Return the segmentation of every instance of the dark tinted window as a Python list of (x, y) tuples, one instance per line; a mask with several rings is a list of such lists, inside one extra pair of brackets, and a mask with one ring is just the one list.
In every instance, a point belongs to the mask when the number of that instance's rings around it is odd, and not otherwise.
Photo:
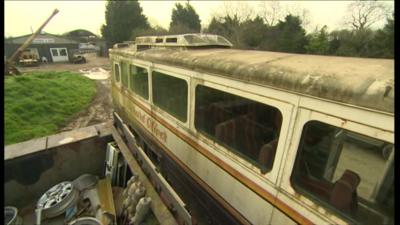
[(147, 69), (140, 67), (132, 65), (130, 65), (130, 88), (132, 91), (146, 99), (148, 99), (148, 76)]
[(119, 65), (118, 64), (114, 64), (114, 72), (115, 80), (118, 82), (120, 82), (120, 76)]
[(166, 38), (166, 42), (169, 43), (176, 43), (177, 42), (177, 38)]
[(394, 173), (392, 156), (393, 144), (369, 137), (316, 121), (310, 121), (304, 126), (303, 133), (292, 177), (292, 183), (297, 190), (324, 204), (346, 218), (363, 224), (394, 224)]
[(186, 81), (181, 79), (164, 74), (159, 72), (153, 71), (152, 76), (153, 103), (173, 116), (186, 123), (187, 117), (187, 103), (188, 87)]
[(60, 49), (60, 56), (67, 56), (67, 54), (66, 49)]
[(51, 49), (52, 55), (55, 56), (59, 56), (58, 51), (57, 49)]
[(278, 109), (241, 97), (204, 86), (198, 85), (196, 89), (195, 118), (195, 126), (197, 130), (225, 147), (229, 150), (246, 159), (250, 162), (259, 167), (263, 173), (271, 170), (273, 165), (282, 120), (282, 116)]

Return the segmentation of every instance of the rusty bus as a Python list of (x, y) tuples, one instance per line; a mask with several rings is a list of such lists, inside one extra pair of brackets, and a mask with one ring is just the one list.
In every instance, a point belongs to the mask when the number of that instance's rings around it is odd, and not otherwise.
[(394, 60), (307, 55), (231, 49), (231, 43), (221, 36), (204, 34), (186, 34), (182, 35), (138, 37), (134, 43), (115, 45), (110, 51), (110, 59), (112, 66), (112, 95), (116, 127), (123, 133), (119, 124), (125, 124), (156, 167), (181, 197), (192, 216), (198, 223), (231, 224), (394, 224)]

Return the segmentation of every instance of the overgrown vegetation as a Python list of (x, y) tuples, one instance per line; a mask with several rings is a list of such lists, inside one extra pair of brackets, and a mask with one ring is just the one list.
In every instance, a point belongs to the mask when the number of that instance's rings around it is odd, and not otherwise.
[(130, 40), (132, 32), (137, 32), (137, 30), (146, 30), (150, 28), (150, 26), (147, 20), (147, 17), (142, 14), (142, 9), (138, 1), (134, 0), (128, 1), (108, 1), (106, 6), (105, 19), (105, 24), (101, 26), (101, 31), (102, 35), (110, 47), (111, 46), (116, 43)]
[(179, 4), (181, 3), (177, 3), (176, 2), (175, 7), (172, 11), (171, 20), (170, 24), (169, 31), (172, 34), (187, 33), (199, 33), (201, 29), (201, 22), (199, 16), (194, 9), (188, 2), (184, 5)]
[(253, 19), (242, 19), (236, 14), (219, 17), (214, 17), (205, 32), (222, 35), (232, 42), (236, 48), (296, 53), (304, 53), (326, 55), (332, 55), (362, 57), (387, 58), (394, 58), (394, 12), (392, 16), (388, 16), (385, 24), (383, 28), (375, 30), (365, 26), (358, 26), (336, 30), (329, 32), (327, 31), (328, 27), (317, 28), (312, 32), (308, 34), (305, 31), (303, 22), (300, 16), (296, 16), (291, 14), (286, 15), (283, 19), (279, 19), (275, 25), (268, 25), (264, 19), (258, 16)]
[[(385, 2), (377, 1), (356, 1), (347, 3), (347, 9), (342, 26), (338, 29), (330, 31), (327, 26), (315, 27), (314, 32), (306, 33), (305, 27), (309, 26), (308, 10), (296, 7), (292, 8), (286, 8), (278, 1), (267, 1), (261, 2), (257, 10), (244, 2), (235, 3), (231, 2), (225, 3), (219, 12), (214, 15), (207, 27), (201, 27), (200, 18), (189, 2), (183, 4), (177, 3), (172, 11), (171, 20), (169, 30), (159, 27), (151, 27), (136, 0), (125, 1), (109, 1), (107, 5), (106, 17), (107, 27), (113, 28), (112, 37), (106, 32), (108, 28), (102, 30), (105, 38), (110, 44), (134, 39), (138, 36), (195, 33), (201, 30), (205, 33), (209, 33), (222, 35), (232, 42), (235, 48), (297, 53), (362, 57), (389, 58), (394, 58), (394, 14)], [(387, 20), (383, 28), (377, 29), (372, 29), (372, 25)], [(127, 5), (133, 5), (128, 9)]]
[(5, 137), (5, 143), (6, 145), (44, 136), (52, 134), (62, 127), (70, 120), (73, 115), (81, 110), (90, 103), (96, 92), (96, 86), (95, 81), (89, 79), (79, 74), (70, 72), (36, 72), (25, 74), (22, 76), (10, 77), (5, 79), (4, 101)]

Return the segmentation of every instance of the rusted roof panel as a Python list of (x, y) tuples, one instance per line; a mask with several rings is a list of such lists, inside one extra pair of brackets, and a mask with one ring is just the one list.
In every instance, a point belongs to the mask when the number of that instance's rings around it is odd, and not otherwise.
[(178, 49), (160, 49), (156, 48), (135, 52), (128, 48), (123, 49), (111, 49), (111, 54), (116, 51), (120, 54), (162, 64), (172, 65), (219, 75), (256, 84), (268, 86), (317, 97), (392, 113), (394, 112), (394, 60), (345, 57), (323, 56), (246, 50), (224, 49), (196, 49), (192, 50)]

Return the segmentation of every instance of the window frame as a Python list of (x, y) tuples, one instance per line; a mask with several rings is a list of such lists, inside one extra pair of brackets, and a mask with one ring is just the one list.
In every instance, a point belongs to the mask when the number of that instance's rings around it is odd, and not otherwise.
[[(223, 157), (227, 157), (234, 166), (240, 165), (240, 166), (258, 177), (269, 180), (270, 182), (277, 183), (278, 181), (278, 174), (283, 162), (284, 152), (288, 145), (287, 140), (289, 133), (290, 120), (292, 120), (294, 106), (288, 102), (284, 102), (272, 97), (268, 96), (268, 91), (267, 90), (263, 96), (256, 94), (231, 86), (227, 82), (227, 85), (204, 80), (194, 79), (192, 87), (193, 98), (192, 102), (193, 102), (191, 111), (193, 112), (193, 118), (191, 126), (200, 140), (216, 150), (212, 153), (218, 153)], [(195, 127), (195, 123), (196, 89), (197, 85), (201, 85), (244, 98), (269, 106), (276, 108), (282, 114), (282, 122), (274, 162), (271, 170), (263, 174), (258, 167), (244, 158), (237, 155), (226, 147), (215, 142), (200, 131)]]
[[(129, 91), (130, 81), (129, 76), (130, 72), (129, 67), (130, 64), (129, 61), (125, 60), (121, 60), (120, 62), (119, 60), (119, 66), (120, 70), (119, 68), (120, 74), (120, 85), (121, 83), (120, 87), (123, 88), (128, 89)], [(126, 73), (127, 71), (126, 77), (127, 75), (127, 80), (126, 87), (123, 83), (122, 68), (122, 64), (124, 64), (127, 66), (127, 70)]]
[[(300, 147), (303, 135), (304, 127), (309, 121), (316, 121), (343, 129), (390, 143), (394, 144), (394, 133), (390, 131), (386, 131), (372, 126), (365, 125), (365, 123), (360, 123), (360, 121), (351, 121), (331, 115), (306, 108), (299, 108), (297, 119), (294, 129), (293, 137), (291, 142), (293, 143), (290, 147), (289, 152), (291, 153), (286, 160), (283, 174), (287, 174), (282, 179), (282, 183), (281, 188), (287, 192), (298, 204), (307, 206), (313, 208), (313, 214), (319, 214), (334, 221), (334, 223), (354, 223), (356, 221), (341, 211), (333, 207), (328, 203), (320, 199), (305, 189), (296, 184), (291, 180), (295, 169), (295, 164), (299, 156), (299, 147)], [(309, 213), (310, 209), (306, 209), (302, 208)], [(386, 168), (390, 162), (386, 162)], [(314, 208), (317, 204), (318, 210)]]
[[(121, 69), (120, 62), (118, 61), (114, 61), (113, 64), (113, 80), (116, 85), (120, 86), (121, 84)], [(116, 79), (115, 70), (115, 65), (119, 65), (118, 66), (119, 80)]]
[[(151, 102), (150, 100), (151, 105), (155, 106), (156, 111), (165, 119), (174, 121), (175, 122), (182, 125), (187, 128), (189, 127), (190, 119), (191, 121), (190, 110), (190, 101), (191, 97), (190, 92), (191, 87), (190, 76), (186, 76), (179, 73), (179, 72), (167, 70), (161, 67), (152, 67), (150, 71), (150, 77), (149, 82), (151, 82), (151, 88), (149, 88), (149, 92), (151, 92), (149, 96), (151, 100)], [(158, 106), (154, 103), (154, 98), (153, 93), (154, 89), (153, 82), (153, 72), (157, 72), (176, 78), (183, 80), (186, 83), (187, 87), (187, 99), (186, 116), (186, 120), (185, 122), (180, 120), (176, 117)]]
[[(147, 66), (132, 62), (128, 62), (128, 90), (130, 94), (140, 98), (142, 100), (148, 103), (150, 102), (150, 98), (152, 97), (151, 89), (150, 88), (152, 79), (150, 79), (151, 75), (151, 71), (149, 67)], [(148, 97), (147, 99), (133, 91), (131, 88), (132, 88), (131, 79), (131, 66), (139, 67), (145, 69), (147, 72), (147, 78), (148, 78), (147, 82), (148, 90)]]

